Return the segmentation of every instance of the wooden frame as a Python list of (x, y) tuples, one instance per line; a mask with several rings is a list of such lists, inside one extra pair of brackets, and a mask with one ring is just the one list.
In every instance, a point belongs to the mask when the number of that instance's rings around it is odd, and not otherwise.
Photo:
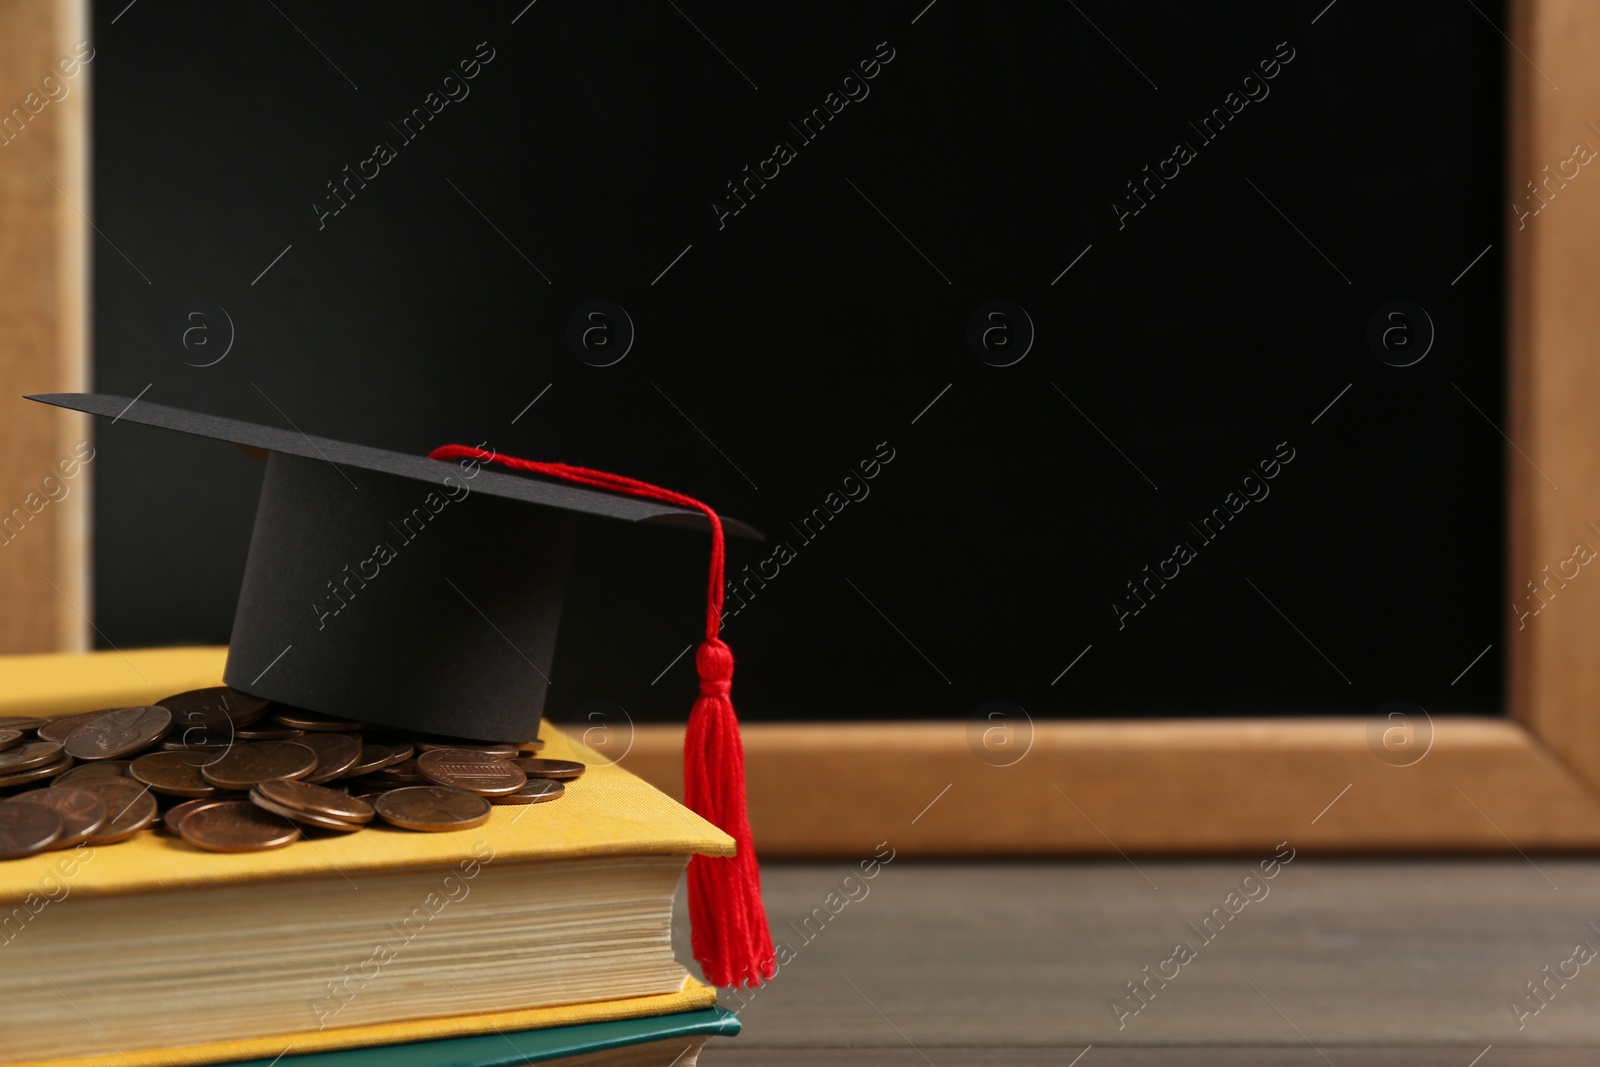
[[(751, 725), (745, 729), (752, 823), (758, 848), (767, 856), (857, 856), (888, 839), (904, 856), (1238, 852), (1266, 855), (1278, 841), (1320, 851), (1575, 849), (1600, 846), (1600, 578), (1553, 585), (1550, 609), (1521, 628), (1511, 611), (1501, 644), (1508, 658), (1511, 719), (1445, 718), (1433, 721), (1431, 749), (1413, 766), (1394, 766), (1376, 758), (1365, 719), (1038, 723), (1028, 755), (1009, 768), (991, 767), (973, 755), (965, 724)], [(1520, 222), (1512, 211), (1498, 251), (1508, 257), (1508, 518), (1507, 601), (1521, 604), (1531, 582), (1543, 582), (1600, 523), (1600, 250), (1600, 179), (1579, 179), (1545, 187), (1550, 213)], [(1584, 111), (1600, 94), (1600, 7), (1587, 0), (1511, 0), (1507, 193), (1515, 200), (1572, 156), (1575, 141), (1600, 150), (1600, 114)], [(670, 790), (680, 788), (681, 729), (639, 729), (626, 765)]]
[[(765, 857), (860, 857), (888, 840), (902, 856), (1195, 853), (1224, 851), (1266, 856), (1282, 840), (1311, 851), (1588, 849), (1600, 843), (1600, 624), (1600, 579), (1579, 577), (1561, 588), (1549, 611), (1523, 629), (1510, 611), (1505, 636), (1512, 719), (1435, 719), (1426, 755), (1410, 766), (1393, 766), (1374, 755), (1365, 719), (1038, 723), (1014, 736), (1027, 754), (1008, 767), (991, 766), (973, 753), (966, 723), (751, 725), (745, 731), (752, 823)], [(1600, 420), (1587, 410), (1600, 394), (1600, 353), (1588, 353), (1600, 320), (1592, 295), (1600, 290), (1600, 177), (1565, 182), (1549, 214), (1520, 226), (1513, 212), (1499, 249), (1509, 263), (1508, 449), (1508, 594), (1514, 604), (1600, 522)], [(65, 108), (28, 140), (1, 149), (0, 206), (0, 328), (7, 331), (0, 383), (9, 393), (83, 385), (83, 225), (61, 200), (87, 206), (81, 111)], [(1572, 155), (1574, 141), (1600, 142), (1584, 103), (1600, 95), (1600, 8), (1586, 0), (1512, 0), (1508, 180), (1513, 195)], [(25, 548), (0, 550), (0, 649), (81, 647), (82, 633), (59, 600), (84, 601), (87, 552), (81, 515)], [(0, 6), (0, 104), (19, 98), (33, 72), (63, 53), (83, 20), (79, 0)], [(82, 430), (62, 430), (63, 415), (12, 410), (0, 462), (0, 504), (9, 501)], [(681, 727), (613, 731), (602, 749), (669, 791), (680, 789)], [(32, 575), (57, 574), (64, 599)], [(41, 178), (56, 175), (60, 197)]]
[[(0, 435), (0, 570), (0, 652), (87, 649), (89, 600), (88, 478), (43, 483), (88, 435), (87, 416), (61, 413), (18, 399), (29, 392), (81, 391), (87, 386), (88, 224), (78, 210), (89, 211), (86, 116), (88, 68), (64, 80), (54, 63), (73, 56), (73, 44), (88, 37), (86, 10), (81, 0), (0, 4), (0, 396), (6, 397)], [(41, 92), (41, 81), (49, 75), (55, 87)]]

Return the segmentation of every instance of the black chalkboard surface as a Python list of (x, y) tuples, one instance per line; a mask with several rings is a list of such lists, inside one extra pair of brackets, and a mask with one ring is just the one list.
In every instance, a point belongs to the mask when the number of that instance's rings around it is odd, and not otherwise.
[[(766, 545), (733, 544), (727, 637), (738, 655), (737, 704), (747, 720), (960, 717), (1001, 698), (1038, 717), (1361, 714), (1399, 698), (1438, 712), (1500, 712), (1505, 608), (1502, 521), (1503, 6), (1337, 3), (771, 5), (508, 3), (482, 5), (110, 3), (94, 4), (95, 388), (415, 453), (451, 441), (617, 470), (699, 495), (767, 532)], [(258, 463), (226, 447), (122, 423), (97, 429), (96, 620), (105, 643), (226, 642), (261, 475)], [(606, 700), (641, 720), (683, 717), (705, 573), (703, 538), (595, 521), (581, 535), (549, 692), (557, 715)]]

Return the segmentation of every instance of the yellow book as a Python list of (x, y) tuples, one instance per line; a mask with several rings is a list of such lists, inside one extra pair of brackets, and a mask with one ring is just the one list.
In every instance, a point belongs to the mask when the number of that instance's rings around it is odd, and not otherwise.
[[(673, 800), (545, 724), (543, 756), (590, 764), (558, 803), (495, 807), (488, 823), (474, 830), (430, 835), (377, 826), (348, 835), (315, 837), (262, 853), (205, 853), (167, 835), (146, 831), (123, 843), (50, 852), (0, 863), (0, 1002), (12, 1022), (0, 1047), (0, 1064), (182, 1065), (627, 1018), (709, 1007), (715, 991), (693, 980), (671, 954), (672, 899), (690, 854), (731, 856), (733, 840)], [(0, 659), (0, 713), (64, 713), (121, 704), (150, 686), (150, 698), (216, 681), (222, 658), (215, 650)]]

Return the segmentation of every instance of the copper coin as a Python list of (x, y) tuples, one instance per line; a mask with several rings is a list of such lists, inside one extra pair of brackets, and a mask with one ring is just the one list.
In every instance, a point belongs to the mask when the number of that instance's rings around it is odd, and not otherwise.
[(6, 775), (59, 760), (63, 752), (63, 746), (58, 743), (35, 741), (25, 743), (4, 752), (0, 752), (0, 775)]
[(58, 785), (79, 778), (96, 776), (127, 777), (130, 761), (122, 760), (106, 760), (76, 765), (59, 773), (52, 783)]
[(422, 784), (427, 780), (417, 771), (416, 759), (412, 756), (401, 761), (371, 773), (373, 780), (401, 784)]
[(238, 727), (231, 722), (199, 722), (185, 723), (175, 719), (173, 727), (164, 740), (166, 745), (199, 749), (209, 748), (214, 749), (230, 747), (237, 739)]
[(274, 803), (261, 795), (258, 790), (254, 789), (248, 794), (249, 801), (259, 808), (298, 825), (345, 832), (353, 832), (363, 828), (363, 824), (333, 818), (310, 812), (288, 808)]
[(125, 758), (152, 746), (164, 736), (173, 724), (170, 710), (160, 706), (140, 706), (105, 712), (81, 725), (68, 737), (64, 745), (67, 754), (76, 759), (89, 760)]
[(492, 803), (518, 805), (538, 803), (556, 800), (564, 794), (565, 788), (560, 781), (544, 778), (529, 778), (526, 785), (515, 793), (490, 798)]
[(306, 779), (312, 782), (324, 782), (345, 774), (356, 764), (363, 750), (360, 735), (338, 732), (306, 732), (294, 741), (310, 748), (317, 754), (317, 767)]
[(239, 740), (229, 731), (204, 729), (191, 727), (175, 730), (158, 745), (160, 751), (198, 751), (221, 752), (226, 750)]
[(584, 772), (586, 765), (575, 761), (524, 757), (510, 761), (530, 777), (540, 777), (559, 780), (571, 780), (580, 777)]
[(202, 768), (222, 757), (214, 753), (182, 750), (160, 752), (143, 755), (132, 761), (127, 772), (131, 778), (149, 786), (158, 793), (183, 797), (199, 798), (213, 796), (218, 789), (202, 776)]
[(36, 730), (49, 720), (37, 717), (13, 716), (2, 716), (0, 720), (0, 728), (20, 730), (26, 732)]
[(275, 779), (304, 777), (316, 769), (317, 757), (310, 747), (290, 741), (268, 741), (237, 745), (201, 769), (205, 780), (221, 788), (243, 790), (261, 782)]
[(166, 740), (160, 743), (160, 750), (166, 752), (177, 752), (186, 751), (219, 754), (230, 748), (236, 742), (232, 740), (226, 741), (216, 740), (214, 734), (201, 734), (197, 731), (185, 730), (182, 734), (192, 740), (188, 742), (177, 740)]
[(272, 740), (285, 740), (299, 737), (304, 735), (305, 731), (297, 728), (286, 727), (275, 724), (267, 723), (234, 730), (235, 739), (243, 741)]
[(491, 806), (484, 797), (441, 786), (412, 786), (389, 791), (372, 802), (378, 815), (391, 824), (408, 829), (431, 832), (443, 832), (474, 828), (485, 823), (491, 815)]
[(50, 846), (62, 834), (63, 824), (61, 817), (51, 807), (35, 803), (20, 803), (14, 800), (0, 801), (0, 860), (18, 858), (34, 854)]
[(545, 746), (545, 742), (541, 740), (536, 740), (520, 743), (518, 747), (521, 752), (526, 753), (536, 753), (542, 750)]
[(409, 744), (382, 744), (364, 743), (361, 747), (361, 753), (356, 763), (344, 771), (341, 777), (352, 777), (368, 774), (397, 764), (411, 757), (413, 750)]
[(446, 786), (485, 796), (499, 796), (514, 793), (526, 784), (526, 774), (503, 758), (472, 750), (447, 748), (425, 751), (417, 757), (417, 771), (434, 784)]
[(234, 729), (251, 725), (266, 716), (270, 701), (225, 686), (221, 686), (189, 691), (164, 698), (156, 703), (172, 711), (174, 723), (180, 728), (187, 727)]
[(194, 810), (183, 817), (179, 825), (179, 834), (187, 842), (202, 849), (224, 852), (254, 852), (287, 845), (301, 836), (297, 827), (245, 800), (230, 800), (211, 804)]
[(92, 791), (104, 802), (108, 815), (107, 821), (89, 838), (88, 843), (94, 846), (109, 844), (124, 840), (153, 823), (158, 815), (157, 802), (148, 787), (130, 778), (106, 776), (78, 778), (72, 782), (72, 786)]
[(0, 751), (4, 751), (16, 747), (21, 741), (24, 736), (23, 731), (12, 729), (0, 729)]
[(365, 727), (364, 723), (299, 708), (282, 705), (274, 705), (271, 716), (273, 721), (283, 726), (310, 731), (356, 731)]
[(450, 748), (482, 752), (502, 758), (513, 758), (519, 753), (518, 745), (514, 743), (485, 742), (463, 739), (431, 736), (417, 738), (414, 743), (415, 747), (419, 752)]
[(162, 816), (162, 825), (165, 830), (175, 836), (181, 836), (179, 828), (184, 818), (196, 810), (210, 805), (229, 802), (233, 797), (212, 797), (206, 798), (187, 800), (172, 807)]
[(58, 761), (37, 766), (0, 776), (0, 788), (7, 788), (55, 777), (72, 768), (74, 761), (69, 757), (62, 755)]
[(38, 737), (42, 740), (60, 743), (64, 743), (68, 736), (83, 724), (113, 709), (104, 710), (62, 717), (50, 720), (37, 728)]
[(43, 805), (54, 810), (61, 819), (63, 826), (61, 834), (52, 844), (52, 848), (71, 847), (89, 839), (105, 822), (109, 816), (102, 798), (91, 790), (72, 785), (43, 787), (18, 794), (12, 800)]
[(251, 791), (280, 807), (347, 822), (364, 823), (371, 821), (375, 814), (373, 807), (365, 801), (357, 800), (344, 793), (305, 781), (278, 780), (260, 783)]
[(230, 722), (176, 723), (162, 745), (169, 750), (181, 748), (201, 750), (219, 750), (228, 748), (238, 740), (241, 729)]

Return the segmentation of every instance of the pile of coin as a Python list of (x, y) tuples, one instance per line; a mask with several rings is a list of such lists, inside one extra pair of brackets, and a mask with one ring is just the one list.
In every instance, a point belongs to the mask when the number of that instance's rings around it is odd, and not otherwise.
[(106, 710), (50, 720), (0, 717), (0, 860), (83, 844), (98, 846), (118, 842), (154, 825), (198, 848), (227, 852), (256, 851), (288, 844), (312, 829), (345, 834), (378, 823), (431, 833), (467, 829), (486, 823), (494, 805), (537, 803), (561, 798), (567, 782), (583, 774), (583, 763), (536, 758), (540, 742), (486, 742), (410, 734), (273, 703), (224, 686), (176, 694), (154, 705)]

